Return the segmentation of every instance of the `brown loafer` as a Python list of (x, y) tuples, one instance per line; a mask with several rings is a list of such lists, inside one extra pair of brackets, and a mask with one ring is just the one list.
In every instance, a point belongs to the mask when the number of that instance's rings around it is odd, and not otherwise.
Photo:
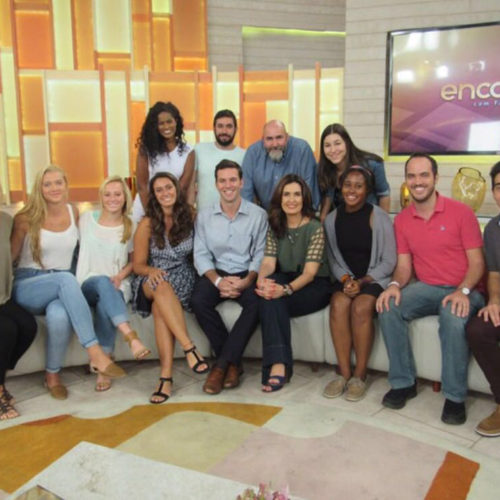
[(212, 395), (220, 393), (222, 391), (225, 374), (225, 370), (221, 369), (219, 366), (214, 365), (209, 373), (205, 382), (203, 386), (203, 390), (204, 392)]
[(50, 394), (54, 399), (63, 400), (67, 399), (68, 395), (68, 393), (67, 389), (64, 385), (60, 384), (55, 385), (51, 387), (49, 387), (45, 382), (45, 386)]
[(224, 380), (223, 386), (225, 389), (229, 389), (238, 387), (240, 383), (240, 374), (241, 372), (239, 367), (233, 363), (229, 363)]

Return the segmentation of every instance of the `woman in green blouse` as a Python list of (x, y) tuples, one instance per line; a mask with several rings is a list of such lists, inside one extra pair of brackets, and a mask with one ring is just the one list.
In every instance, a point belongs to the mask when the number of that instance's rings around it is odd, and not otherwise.
[(264, 392), (273, 392), (281, 389), (292, 376), (293, 360), (291, 344), (290, 317), (306, 315), (328, 306), (332, 290), (325, 255), (325, 239), (322, 225), (315, 217), (312, 205), (310, 189), (302, 178), (294, 174), (288, 174), (282, 178), (276, 187), (271, 202), (265, 253), (258, 276), (256, 293), (260, 296), (260, 315), (263, 340), (263, 363), (262, 380)]

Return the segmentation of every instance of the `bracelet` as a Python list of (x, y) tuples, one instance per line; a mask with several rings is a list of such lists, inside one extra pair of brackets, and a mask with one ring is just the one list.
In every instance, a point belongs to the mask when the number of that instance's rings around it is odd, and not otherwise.
[(221, 282), (223, 278), (220, 276), (218, 276), (214, 283), (215, 287), (218, 288), (220, 283)]
[(351, 276), (348, 274), (344, 274), (340, 279), (341, 283), (344, 284), (350, 279), (351, 279)]
[(387, 288), (392, 285), (394, 285), (398, 287), (399, 288), (401, 288), (401, 286), (399, 282), (397, 281), (392, 281), (388, 283)]

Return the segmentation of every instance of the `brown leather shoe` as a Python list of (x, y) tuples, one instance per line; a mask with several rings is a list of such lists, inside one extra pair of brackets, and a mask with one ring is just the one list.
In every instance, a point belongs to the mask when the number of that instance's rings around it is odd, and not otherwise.
[(240, 382), (240, 374), (241, 372), (239, 367), (233, 363), (229, 363), (224, 380), (223, 387), (227, 389), (235, 388), (239, 386)]
[(214, 364), (203, 386), (203, 390), (204, 392), (212, 395), (220, 393), (222, 391), (225, 374), (225, 370), (222, 369)]

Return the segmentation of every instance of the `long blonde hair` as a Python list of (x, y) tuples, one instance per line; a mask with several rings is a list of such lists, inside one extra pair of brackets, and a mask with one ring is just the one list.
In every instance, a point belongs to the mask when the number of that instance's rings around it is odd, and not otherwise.
[(103, 195), (105, 187), (110, 183), (117, 182), (121, 184), (125, 199), (125, 202), (122, 208), (123, 233), (121, 243), (126, 243), (132, 236), (132, 221), (129, 216), (132, 206), (132, 198), (130, 190), (123, 178), (117, 175), (108, 177), (104, 180), (99, 189), (99, 198), (102, 209), (103, 205)]
[(44, 174), (51, 172), (56, 172), (61, 174), (68, 188), (68, 184), (66, 174), (63, 169), (55, 165), (50, 165), (41, 169), (37, 172), (33, 186), (28, 198), (26, 205), (19, 211), (17, 215), (23, 215), (27, 218), (29, 223), (28, 233), (33, 260), (39, 264), (43, 268), (41, 260), (40, 235), (40, 231), (47, 215), (47, 204), (42, 193), (42, 185)]

